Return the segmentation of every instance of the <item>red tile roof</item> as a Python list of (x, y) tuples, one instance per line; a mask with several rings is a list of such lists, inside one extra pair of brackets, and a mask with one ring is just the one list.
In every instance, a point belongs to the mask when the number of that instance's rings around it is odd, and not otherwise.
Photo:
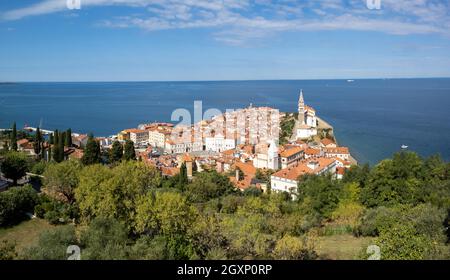
[(334, 154), (349, 154), (349, 150), (348, 147), (337, 147), (335, 148), (329, 148), (325, 149), (326, 154), (327, 153)]
[(329, 166), (334, 163), (335, 160), (331, 158), (326, 158), (320, 157), (322, 158), (317, 158), (313, 160), (318, 162), (318, 166), (314, 169), (312, 169), (308, 167), (308, 163), (312, 161), (310, 160), (302, 161), (302, 162), (294, 166), (283, 169), (273, 174), (272, 176), (292, 180), (297, 180), (297, 179), (300, 175), (307, 174), (317, 174), (325, 168)]
[(325, 138), (321, 140), (321, 143), (325, 146), (332, 144), (335, 144), (335, 142), (328, 138)]
[(283, 151), (280, 155), (281, 157), (285, 157), (286, 158), (302, 152), (304, 150), (300, 147), (294, 147)]
[(318, 149), (308, 148), (305, 150), (305, 154), (310, 155), (316, 155), (320, 154), (320, 150)]

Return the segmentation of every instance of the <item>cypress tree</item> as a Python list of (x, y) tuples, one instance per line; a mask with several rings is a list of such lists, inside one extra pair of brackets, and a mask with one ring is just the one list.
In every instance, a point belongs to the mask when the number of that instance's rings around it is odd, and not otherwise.
[(65, 146), (70, 147), (72, 147), (72, 132), (70, 128), (66, 131)]
[(110, 162), (113, 163), (121, 160), (123, 156), (123, 148), (122, 144), (118, 141), (114, 141), (114, 142), (110, 151), (110, 156), (109, 154)]
[(45, 159), (45, 151), (46, 153), (45, 144), (44, 146), (45, 142), (43, 141), (42, 141), (41, 146), (41, 156), (40, 154), (41, 159)]
[(17, 141), (17, 135), (16, 122), (13, 123), (13, 124), (11, 136), (11, 148), (12, 150), (16, 151), (18, 150)]
[(185, 163), (183, 161), (183, 164), (181, 166), (179, 176), (179, 181), (180, 185), (184, 187), (184, 186), (188, 184), (187, 168)]
[(53, 134), (50, 134), (49, 140), (49, 144), (54, 144), (54, 138)]
[(60, 138), (63, 146), (66, 146), (66, 132), (64, 131), (60, 133)]
[(47, 161), (51, 161), (52, 157), (52, 150), (51, 145), (49, 145), (48, 150)]
[(42, 137), (39, 126), (36, 131), (34, 142), (34, 152), (39, 156), (41, 152), (41, 145)]
[(129, 160), (136, 160), (136, 156), (134, 147), (134, 143), (131, 140), (127, 140), (125, 144), (124, 151), (124, 157), (123, 155), (124, 160), (128, 161)]
[(58, 138), (58, 161), (56, 162), (60, 162), (64, 161), (65, 154), (64, 153), (64, 132), (60, 134)]
[(54, 131), (53, 155), (53, 159), (57, 162), (59, 162), (59, 131), (57, 130)]
[(101, 162), (101, 158), (100, 147), (99, 143), (95, 140), (92, 134), (90, 134), (85, 148), (83, 156), (81, 160), (83, 164), (87, 165), (99, 163)]

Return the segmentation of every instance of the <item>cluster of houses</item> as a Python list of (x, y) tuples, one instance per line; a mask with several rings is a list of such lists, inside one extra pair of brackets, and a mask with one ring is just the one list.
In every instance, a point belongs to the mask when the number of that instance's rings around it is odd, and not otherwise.
[[(114, 141), (122, 142), (130, 140), (134, 143), (138, 156), (146, 163), (159, 169), (163, 176), (169, 177), (177, 174), (182, 164), (186, 165), (188, 177), (192, 179), (194, 171), (214, 170), (227, 175), (235, 186), (242, 190), (255, 187), (265, 191), (270, 187), (272, 191), (296, 193), (299, 176), (306, 174), (331, 174), (339, 179), (351, 165), (353, 160), (347, 147), (339, 147), (333, 139), (325, 138), (311, 142), (311, 137), (317, 135), (317, 121), (314, 109), (304, 104), (303, 92), (301, 91), (298, 104), (298, 118), (295, 124), (291, 141), (287, 144), (279, 146), (278, 135), (280, 127), (280, 115), (277, 109), (266, 107), (253, 107), (227, 112), (189, 126), (175, 126), (170, 123), (153, 123), (140, 125), (136, 128), (126, 129), (114, 136), (96, 139), (104, 150), (110, 149)], [(72, 137), (73, 147), (66, 147), (64, 151), (67, 159), (81, 158), (88, 139), (87, 135), (73, 133)], [(34, 155), (33, 144), (26, 139), (18, 140), (18, 149)], [(269, 182), (257, 178), (257, 170), (271, 174)]]
[[(305, 174), (331, 174), (337, 179), (341, 179), (345, 172), (354, 162), (347, 147), (339, 147), (332, 138), (324, 138), (319, 141), (309, 141), (313, 135), (317, 135), (317, 121), (314, 109), (304, 104), (303, 92), (301, 91), (298, 104), (299, 110), (299, 115), (293, 131), (294, 139), (287, 144), (279, 146), (277, 137), (273, 137), (278, 127), (275, 109), (265, 107), (255, 107), (251, 106), (245, 109), (217, 116), (207, 121), (203, 121), (188, 128), (189, 133), (170, 124), (164, 123), (158, 123), (143, 125), (136, 129), (128, 129), (120, 132), (117, 138), (121, 140), (131, 139), (137, 146), (143, 145), (147, 148), (140, 150), (138, 155), (147, 163), (160, 169), (164, 176), (172, 176), (178, 173), (181, 165), (191, 166), (188, 170), (188, 176), (193, 177), (192, 171), (215, 170), (220, 173), (227, 174), (236, 187), (243, 190), (256, 186), (264, 191), (270, 187), (272, 191), (296, 193), (298, 178)], [(258, 120), (270, 123), (265, 127), (276, 127), (263, 135), (263, 129), (252, 129), (251, 124), (261, 127)], [(263, 172), (270, 172), (270, 183), (257, 178), (257, 169)], [(243, 123), (239, 134), (239, 124), (232, 130), (226, 124), (228, 120), (237, 125), (239, 118)], [(256, 118), (248, 117), (255, 112)], [(201, 134), (199, 138), (195, 137), (197, 133)]]

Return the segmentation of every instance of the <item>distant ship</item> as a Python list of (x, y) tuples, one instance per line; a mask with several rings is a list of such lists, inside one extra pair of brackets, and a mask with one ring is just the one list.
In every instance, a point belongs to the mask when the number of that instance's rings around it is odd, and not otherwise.
[(409, 147), (406, 145), (402, 145), (401, 148), (403, 149), (407, 149)]
[(354, 82), (354, 80), (347, 80), (347, 82), (352, 83), (350, 82)]

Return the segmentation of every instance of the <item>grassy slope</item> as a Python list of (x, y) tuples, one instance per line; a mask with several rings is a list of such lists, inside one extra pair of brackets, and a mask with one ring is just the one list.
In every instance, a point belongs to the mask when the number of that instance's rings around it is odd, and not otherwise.
[(367, 237), (355, 237), (350, 234), (340, 234), (342, 235), (323, 236), (319, 237), (316, 245), (316, 249), (318, 253), (321, 257), (326, 259), (341, 260), (349, 260), (356, 259), (359, 254), (366, 248), (370, 245), (373, 238)]
[(19, 224), (12, 227), (6, 228), (0, 228), (0, 241), (4, 240), (15, 241), (17, 246), (16, 249), (19, 252), (25, 248), (29, 247), (36, 244), (38, 240), (40, 233), (46, 230), (53, 228), (54, 226), (50, 225), (46, 220), (38, 218), (24, 221)]

